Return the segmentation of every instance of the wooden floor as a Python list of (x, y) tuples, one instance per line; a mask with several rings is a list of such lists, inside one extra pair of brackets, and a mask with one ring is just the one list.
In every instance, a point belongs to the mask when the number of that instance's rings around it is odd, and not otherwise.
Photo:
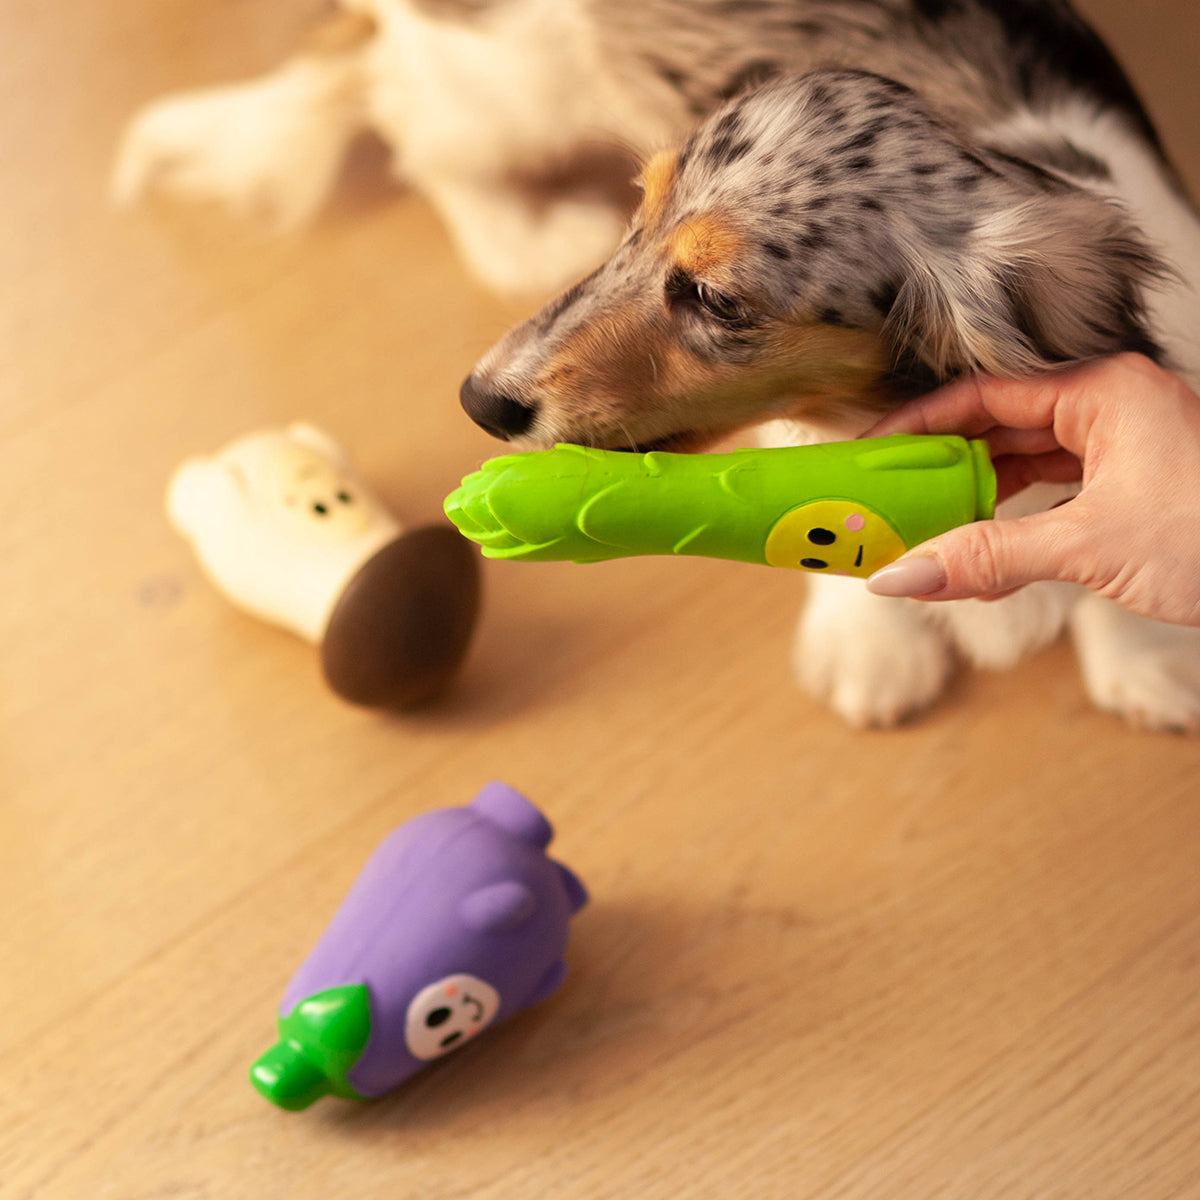
[[(893, 734), (852, 733), (791, 687), (785, 657), (800, 581), (786, 574), (697, 560), (489, 568), (484, 622), (453, 694), (422, 716), (391, 720), (347, 707), (323, 689), (312, 648), (233, 612), (208, 586), (162, 516), (163, 485), (176, 462), (256, 426), (307, 416), (334, 431), (394, 510), (412, 522), (432, 517), (459, 476), (495, 449), (460, 413), (454, 393), (471, 362), (515, 315), (469, 283), (426, 207), (387, 183), (377, 151), (359, 153), (334, 206), (310, 232), (273, 242), (219, 217), (167, 209), (120, 218), (106, 210), (103, 184), (119, 126), (136, 104), (163, 90), (256, 71), (281, 57), (315, 2), (110, 0), (105, 5), (8, 2), (0, 74), (0, 289), (0, 1195), (6, 1200), (234, 1200), (683, 1197), (855, 1200), (1165, 1200), (1200, 1194), (1200, 746), (1138, 733), (1090, 710), (1064, 646), (1005, 675), (969, 675), (927, 720)], [(372, 1106), (328, 1100), (299, 1116), (274, 1111), (246, 1083), (247, 1064), (269, 1043), (281, 991), (378, 840), (414, 813), (467, 800), (493, 776), (525, 790), (557, 823), (556, 851), (588, 882), (595, 901), (574, 926), (568, 985), (555, 997)], [(1130, 66), (1194, 188), (1200, 181), (1199, 10), (1190, 0), (1085, 3)]]

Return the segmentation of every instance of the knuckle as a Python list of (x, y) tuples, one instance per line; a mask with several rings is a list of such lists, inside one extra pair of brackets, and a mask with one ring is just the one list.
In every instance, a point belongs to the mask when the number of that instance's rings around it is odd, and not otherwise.
[(1007, 537), (1001, 528), (999, 522), (991, 521), (979, 523), (971, 528), (971, 534), (960, 560), (959, 570), (950, 572), (952, 586), (959, 583), (966, 585), (974, 592), (997, 593), (1012, 585), (1008, 575), (1009, 554)]
[(1112, 367), (1118, 371), (1130, 382), (1145, 382), (1159, 379), (1163, 374), (1162, 369), (1148, 357), (1143, 354), (1127, 350), (1116, 356), (1112, 361)]

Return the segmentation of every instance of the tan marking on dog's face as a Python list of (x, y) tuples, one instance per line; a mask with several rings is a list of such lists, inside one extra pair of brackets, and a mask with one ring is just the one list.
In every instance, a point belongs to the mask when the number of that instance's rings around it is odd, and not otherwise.
[[(662, 349), (658, 382), (659, 412), (667, 427), (655, 434), (698, 428), (729, 432), (774, 416), (826, 416), (871, 410), (880, 404), (877, 384), (886, 367), (887, 351), (874, 334), (817, 324), (780, 322), (769, 332), (753, 361), (745, 363), (713, 362), (699, 359), (676, 341)], [(624, 425), (637, 428), (639, 412), (624, 417)]]
[(657, 363), (653, 361), (654, 347), (663, 344), (665, 331), (649, 305), (631, 303), (579, 328), (568, 337), (545, 364), (535, 380), (535, 391), (555, 429), (573, 432), (573, 440), (594, 441), (591, 430), (604, 439), (600, 431), (621, 420), (621, 411), (632, 404), (654, 402)]
[(640, 213), (645, 225), (655, 225), (662, 218), (675, 179), (677, 167), (677, 154), (673, 151), (661, 151), (652, 157), (643, 168), (640, 181), (644, 193)]
[(883, 343), (874, 334), (817, 324), (780, 322), (767, 334), (753, 362), (705, 361), (692, 352), (678, 335), (670, 315), (660, 304), (633, 303), (577, 330), (558, 349), (539, 374), (534, 388), (553, 439), (621, 447), (687, 434), (690, 450), (762, 420), (780, 416), (806, 416), (837, 421), (888, 407), (877, 386), (888, 360)]
[(737, 261), (743, 245), (742, 237), (716, 214), (704, 214), (680, 223), (669, 239), (669, 252), (675, 265), (694, 276), (701, 277), (726, 269)]

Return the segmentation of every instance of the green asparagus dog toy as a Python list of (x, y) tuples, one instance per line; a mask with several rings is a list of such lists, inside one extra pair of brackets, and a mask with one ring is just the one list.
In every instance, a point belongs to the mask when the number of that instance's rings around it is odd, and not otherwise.
[(486, 557), (530, 561), (565, 560), (591, 562), (636, 555), (684, 553), (865, 578), (920, 543), (956, 526), (993, 516), (997, 483), (985, 443), (954, 437), (901, 435), (887, 438), (710, 455), (606, 451), (572, 445), (491, 459), (446, 499), (445, 512), (464, 535), (480, 544)]

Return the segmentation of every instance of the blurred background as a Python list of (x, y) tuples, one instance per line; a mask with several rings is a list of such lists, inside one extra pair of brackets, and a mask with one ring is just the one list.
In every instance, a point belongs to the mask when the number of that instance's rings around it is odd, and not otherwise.
[[(440, 703), (401, 719), (349, 707), (324, 688), (313, 647), (234, 611), (209, 585), (163, 515), (163, 490), (176, 463), (250, 429), (306, 417), (333, 431), (377, 494), (408, 524), (437, 518), (444, 494), (497, 447), (457, 407), (457, 385), (480, 353), (532, 305), (498, 301), (468, 278), (427, 205), (389, 179), (381, 145), (358, 143), (333, 201), (310, 228), (277, 239), (219, 214), (160, 203), (118, 216), (105, 197), (117, 136), (136, 107), (163, 92), (258, 74), (285, 58), (320, 5), (302, 0), (117, 0), (86, 6), (7, 0), (0, 96), (0, 756), (0, 1196), (68, 1198), (402, 1196), (1035, 1198), (1200, 1197), (1200, 1115), (1198, 747), (1188, 740), (1142, 734), (1092, 710), (1062, 644), (1005, 675), (966, 674), (924, 720), (891, 733), (854, 733), (792, 686), (786, 656), (802, 580), (723, 562), (638, 560), (593, 567), (488, 565), (482, 622), (462, 676)], [(328, 1102), (299, 1117), (271, 1110), (245, 1083), (246, 1067), (274, 1037), (274, 1009), (286, 983), (378, 840), (414, 813), (467, 800), (497, 776), (528, 793), (559, 827), (555, 850), (589, 883), (595, 902), (576, 924), (566, 989), (374, 1107)], [(1200, 186), (1199, 7), (1182, 0), (1080, 2), (1131, 72), (1193, 192)]]

